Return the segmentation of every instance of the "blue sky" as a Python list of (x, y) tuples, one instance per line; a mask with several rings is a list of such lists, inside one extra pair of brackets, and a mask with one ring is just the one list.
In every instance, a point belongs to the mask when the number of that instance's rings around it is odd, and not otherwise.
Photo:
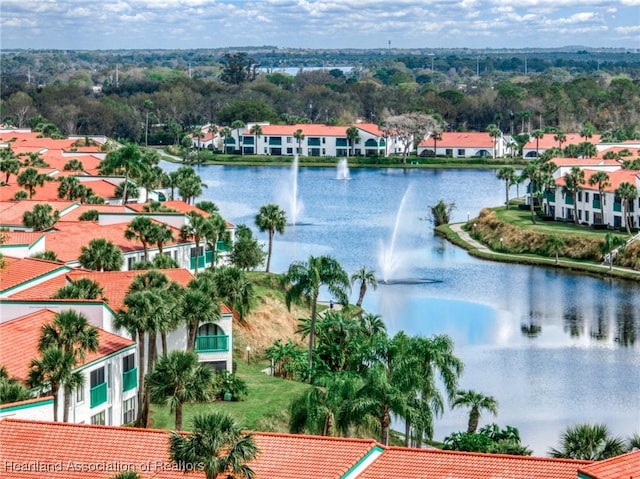
[(2, 0), (0, 15), (2, 49), (25, 48), (84, 49), (175, 48), (184, 49), (271, 45), (278, 47), (311, 48), (387, 48), (390, 40), (392, 48), (439, 48), (448, 47), (495, 48), (558, 47), (570, 45), (640, 48), (640, 0), (605, 1), (601, 0), (520, 0), (511, 2), (499, 0), (103, 0)]

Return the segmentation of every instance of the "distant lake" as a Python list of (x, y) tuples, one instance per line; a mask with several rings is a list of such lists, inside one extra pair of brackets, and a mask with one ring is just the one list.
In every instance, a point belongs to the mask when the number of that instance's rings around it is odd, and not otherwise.
[(355, 68), (352, 66), (347, 66), (335, 67), (329, 66), (321, 67), (323, 66), (316, 67), (302, 66), (297, 67), (275, 68), (258, 68), (258, 72), (275, 73), (282, 73), (294, 76), (301, 72), (305, 72), (321, 70), (329, 71), (334, 69), (341, 70), (345, 74), (349, 73)]
[[(378, 261), (381, 250), (388, 249), (394, 228), (396, 232), (395, 251), (401, 260), (393, 278), (429, 280), (414, 284), (383, 285), (366, 295), (364, 308), (383, 317), (391, 333), (403, 330), (410, 334), (449, 334), (455, 342), (456, 352), (466, 365), (459, 386), (495, 396), (500, 404), (498, 417), (482, 416), (481, 425), (491, 422), (519, 427), (523, 441), (539, 455), (545, 455), (550, 447), (555, 446), (564, 427), (580, 422), (604, 422), (616, 434), (627, 436), (640, 430), (640, 297), (637, 283), (596, 278), (547, 268), (496, 263), (473, 258), (463, 250), (433, 235), (427, 209), (440, 199), (455, 203), (453, 221), (464, 221), (477, 215), (482, 206), (494, 206), (504, 203), (504, 183), (496, 179), (495, 172), (486, 170), (351, 169), (349, 180), (336, 180), (335, 168), (301, 168), (298, 177), (300, 210), (297, 224), (275, 238), (273, 269), (282, 273), (294, 259), (306, 260), (310, 254), (335, 256), (350, 274), (363, 265), (380, 272)], [(198, 171), (208, 186), (202, 198), (216, 202), (225, 218), (237, 224), (243, 223), (255, 229), (253, 219), (260, 206), (273, 201), (288, 209), (290, 169), (282, 167), (252, 167), (206, 166)], [(435, 439), (441, 440), (452, 431), (466, 430), (467, 413), (463, 410), (448, 411), (435, 423)], [(399, 216), (398, 210), (404, 196), (404, 208)], [(353, 290), (352, 301), (357, 300), (357, 290)], [(267, 235), (257, 235), (266, 243)], [(325, 291), (322, 300), (330, 300)], [(178, 166), (165, 164), (169, 170)]]

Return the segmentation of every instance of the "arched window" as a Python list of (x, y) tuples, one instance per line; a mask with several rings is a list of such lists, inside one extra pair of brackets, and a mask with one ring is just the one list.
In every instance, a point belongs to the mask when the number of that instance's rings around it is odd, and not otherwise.
[(197, 336), (216, 336), (225, 334), (221, 327), (214, 323), (208, 323), (201, 325), (198, 329)]
[(207, 323), (200, 326), (198, 329), (196, 340), (196, 352), (228, 352), (229, 348), (229, 338), (221, 327), (213, 323)]

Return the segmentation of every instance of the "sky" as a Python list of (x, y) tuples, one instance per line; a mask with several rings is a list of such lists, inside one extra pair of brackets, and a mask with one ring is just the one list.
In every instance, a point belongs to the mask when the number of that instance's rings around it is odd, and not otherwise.
[(640, 48), (640, 0), (519, 0), (515, 1), (493, 0), (90, 0), (3, 0), (0, 4), (1, 49), (6, 50), (21, 48), (83, 49), (184, 49), (262, 46), (267, 45), (282, 48), (376, 49), (381, 48), (544, 48), (570, 46)]

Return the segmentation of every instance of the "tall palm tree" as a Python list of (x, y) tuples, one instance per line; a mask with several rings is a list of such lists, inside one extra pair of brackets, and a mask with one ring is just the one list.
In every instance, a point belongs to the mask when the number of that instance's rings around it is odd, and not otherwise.
[(256, 124), (251, 127), (250, 132), (252, 134), (255, 136), (255, 145), (254, 154), (258, 155), (258, 146), (259, 140), (263, 133), (262, 126), (258, 124)]
[(95, 238), (88, 243), (90, 245), (81, 247), (81, 254), (78, 260), (83, 268), (99, 271), (117, 271), (121, 269), (124, 261), (124, 257), (122, 251), (110, 241), (103, 238)]
[(220, 319), (220, 304), (218, 300), (210, 295), (199, 289), (197, 283), (192, 280), (184, 293), (181, 306), (181, 315), (187, 327), (187, 350), (191, 351), (195, 351), (197, 332), (200, 324), (206, 322), (214, 322)]
[(172, 460), (182, 469), (190, 470), (199, 465), (203, 467), (206, 479), (215, 479), (222, 475), (227, 478), (246, 479), (252, 479), (256, 477), (254, 472), (247, 464), (257, 456), (258, 449), (251, 433), (243, 433), (241, 428), (232, 416), (226, 413), (215, 411), (211, 413), (196, 415), (192, 421), (191, 434), (183, 435), (177, 432), (171, 432), (169, 452)]
[(228, 242), (230, 239), (230, 235), (227, 229), (227, 224), (226, 222), (219, 213), (211, 213), (209, 217), (206, 220), (208, 224), (207, 228), (205, 228), (205, 234), (204, 239), (209, 248), (213, 252), (213, 256), (210, 268), (215, 268), (217, 261), (217, 249), (218, 241)]
[(143, 160), (143, 156), (137, 144), (135, 143), (127, 143), (121, 148), (117, 150), (109, 152), (105, 158), (100, 164), (100, 172), (103, 174), (108, 174), (120, 172), (124, 172), (124, 188), (122, 196), (124, 205), (128, 200), (128, 194), (129, 178), (139, 176), (146, 166)]
[(539, 152), (539, 141), (543, 138), (545, 134), (544, 130), (540, 129), (536, 129), (531, 132), (531, 136), (536, 140), (536, 158), (540, 157)]
[(198, 275), (198, 267), (201, 241), (208, 235), (211, 225), (204, 216), (194, 211), (191, 211), (187, 213), (188, 220), (186, 224), (182, 226), (180, 233), (181, 239), (185, 241), (190, 239), (194, 241), (195, 245), (195, 274)]
[(32, 199), (36, 189), (39, 186), (43, 186), (47, 178), (46, 175), (39, 173), (36, 169), (32, 167), (27, 167), (23, 172), (18, 175), (17, 180), (18, 185), (24, 188), (28, 193), (29, 199)]
[(368, 270), (364, 265), (353, 274), (352, 274), (350, 279), (352, 285), (359, 281), (360, 283), (359, 296), (357, 301), (356, 306), (361, 307), (365, 295), (367, 290), (367, 285), (371, 286), (375, 291), (378, 285), (374, 270)]
[(557, 266), (559, 263), (559, 254), (562, 252), (565, 245), (565, 240), (561, 237), (557, 235), (549, 235), (545, 241), (545, 245), (549, 253), (555, 256), (555, 265)]
[(349, 276), (336, 259), (329, 256), (309, 257), (308, 261), (296, 261), (292, 263), (283, 277), (283, 281), (288, 287), (285, 296), (286, 305), (289, 310), (293, 303), (303, 303), (311, 307), (308, 356), (309, 376), (310, 382), (312, 377), (312, 367), (315, 333), (315, 327), (317, 312), (317, 304), (320, 288), (325, 285), (333, 297), (337, 298), (338, 302), (342, 304), (348, 304), (348, 298), (347, 294), (350, 287)]
[(605, 424), (590, 424), (586, 423), (568, 427), (561, 435), (559, 449), (552, 448), (549, 453), (553, 458), (565, 458), (598, 461), (610, 458), (621, 454), (625, 452), (625, 447), (624, 440), (619, 437), (612, 437)]
[(24, 387), (20, 380), (14, 377), (10, 377), (5, 367), (0, 364), (0, 404), (4, 404), (26, 400), (32, 398), (30, 391)]
[(212, 384), (213, 378), (213, 370), (209, 367), (198, 362), (198, 357), (194, 352), (176, 350), (167, 355), (161, 356), (151, 371), (147, 375), (145, 379), (145, 387), (149, 389), (151, 401), (155, 404), (165, 405), (169, 406), (171, 412), (175, 412), (175, 430), (182, 431), (182, 408), (185, 403), (189, 403), (209, 401), (213, 396)]
[(304, 140), (305, 136), (302, 129), (298, 128), (294, 133), (293, 135), (297, 142), (297, 152), (300, 156), (302, 152), (301, 145), (302, 140)]
[(562, 144), (566, 142), (566, 135), (563, 131), (559, 130), (554, 134), (554, 140), (558, 142), (558, 148), (562, 150)]
[(237, 145), (240, 150), (241, 155), (242, 153), (242, 147), (240, 144), (240, 130), (245, 128), (246, 124), (241, 120), (236, 120), (231, 123), (230, 127), (237, 132), (236, 137), (237, 135)]
[(220, 132), (220, 136), (223, 138), (223, 151), (225, 154), (228, 153), (227, 148), (227, 139), (232, 138), (233, 134), (232, 129), (228, 127), (224, 127)]
[(286, 213), (278, 205), (271, 203), (261, 206), (255, 218), (255, 223), (260, 232), (268, 231), (268, 238), (269, 236), (266, 270), (267, 274), (269, 272), (273, 245), (273, 239), (275, 232), (283, 234), (286, 226)]
[(505, 181), (505, 188), (506, 202), (505, 200), (506, 209), (509, 209), (509, 189), (511, 185), (513, 185), (516, 176), (515, 169), (512, 167), (506, 166), (508, 167), (502, 167), (497, 173), (497, 178)]
[(535, 204), (534, 199), (536, 190), (539, 188), (540, 180), (542, 173), (542, 160), (537, 158), (536, 159), (528, 163), (521, 173), (521, 178), (529, 180), (529, 196), (531, 219), (532, 223), (535, 224)]
[(630, 204), (632, 204), (638, 196), (638, 191), (635, 185), (626, 181), (621, 183), (615, 191), (615, 195), (622, 199), (623, 207), (623, 215), (625, 219), (625, 227), (628, 235), (632, 234), (630, 229), (633, 221), (630, 210)]
[(148, 261), (148, 250), (149, 244), (154, 242), (155, 236), (155, 224), (151, 219), (145, 216), (136, 216), (127, 226), (124, 232), (125, 239), (138, 241), (142, 244), (144, 253), (144, 261)]
[(59, 220), (59, 212), (54, 210), (50, 204), (42, 203), (40, 204), (35, 204), (32, 211), (26, 211), (23, 215), (23, 223), (27, 228), (31, 228), (35, 231), (42, 231), (50, 228)]
[(360, 139), (359, 132), (358, 128), (354, 126), (351, 126), (347, 128), (346, 133), (347, 138), (351, 147), (351, 156), (355, 156), (355, 145), (356, 141)]
[(234, 266), (222, 266), (213, 272), (212, 278), (218, 298), (237, 312), (242, 322), (251, 309), (254, 291), (252, 283), (248, 279), (244, 271)]
[[(60, 348), (66, 353), (71, 354), (74, 359), (75, 364), (84, 362), (85, 357), (87, 352), (96, 352), (98, 349), (98, 329), (90, 324), (84, 315), (73, 310), (65, 310), (55, 315), (54, 319), (51, 323), (43, 325), (39, 342), (38, 349), (41, 353), (50, 348)], [(68, 422), (68, 412), (70, 407), (71, 397), (71, 388), (68, 383), (65, 387), (63, 418), (63, 422)]]
[(491, 125), (488, 125), (486, 130), (491, 138), (492, 138), (493, 144), (493, 158), (495, 159), (497, 155), (497, 144), (498, 138), (502, 137), (502, 133), (500, 129), (494, 124), (489, 124)]
[(152, 229), (148, 239), (150, 244), (156, 244), (158, 248), (158, 252), (159, 254), (155, 257), (163, 256), (164, 245), (169, 242), (174, 240), (173, 231), (171, 227), (164, 223), (153, 223)]
[(81, 373), (73, 370), (77, 363), (73, 354), (58, 347), (51, 347), (40, 352), (40, 357), (32, 359), (28, 373), (27, 386), (37, 389), (41, 392), (47, 392), (53, 396), (53, 408), (54, 412), (53, 416), (54, 422), (58, 421), (59, 398), (58, 397), (60, 388), (66, 385), (78, 385), (82, 383), (83, 377)]
[(574, 206), (574, 223), (579, 224), (578, 211), (578, 193), (583, 185), (585, 184), (585, 175), (584, 170), (576, 166), (571, 168), (570, 172), (565, 173), (564, 178), (565, 184), (563, 187), (563, 192), (572, 195)]
[(8, 184), (11, 175), (17, 175), (19, 171), (21, 164), (19, 160), (16, 157), (10, 145), (6, 148), (0, 150), (0, 172), (5, 173), (5, 183)]
[(51, 297), (54, 299), (96, 299), (101, 298), (105, 300), (103, 296), (104, 292), (103, 288), (96, 282), (89, 278), (79, 278), (76, 280), (71, 280), (68, 284), (57, 290), (55, 294)]
[(490, 412), (496, 417), (498, 410), (498, 403), (494, 397), (490, 396), (485, 396), (484, 394), (471, 390), (459, 390), (456, 394), (452, 404), (452, 408), (461, 407), (470, 407), (468, 426), (467, 433), (475, 433), (477, 429), (480, 416), (483, 410)]
[(613, 253), (614, 249), (626, 243), (621, 237), (616, 235), (611, 232), (607, 232), (603, 242), (600, 249), (603, 254), (604, 260), (608, 262), (609, 266), (609, 271), (611, 271), (613, 266), (613, 261), (614, 257)]
[(604, 215), (604, 211), (605, 199), (604, 192), (607, 187), (611, 186), (610, 178), (607, 172), (603, 171), (598, 171), (590, 177), (588, 182), (590, 186), (597, 186), (600, 198), (601, 220), (602, 224), (606, 224)]

